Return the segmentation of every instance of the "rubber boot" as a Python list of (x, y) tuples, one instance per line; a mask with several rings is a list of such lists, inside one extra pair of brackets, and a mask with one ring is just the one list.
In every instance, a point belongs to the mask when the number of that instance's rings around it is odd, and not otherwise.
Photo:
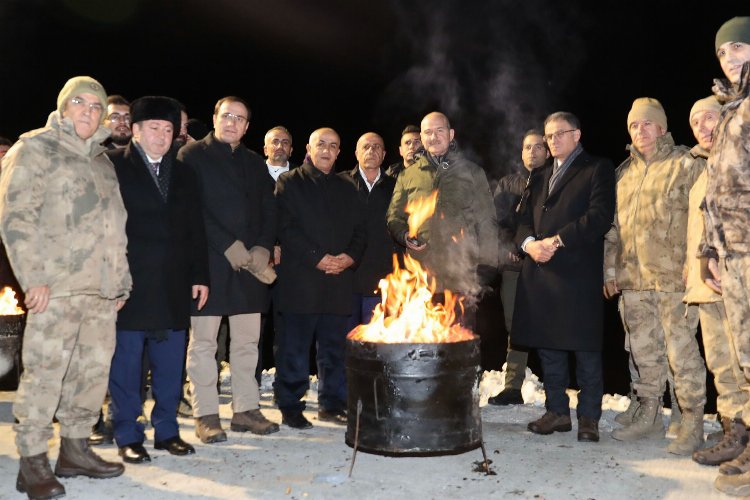
[(704, 441), (703, 412), (703, 408), (696, 408), (694, 409), (687, 409), (682, 413), (682, 417), (677, 436), (667, 448), (668, 452), (673, 454), (689, 456), (701, 447)]
[(26, 493), (30, 499), (50, 499), (62, 497), (66, 493), (64, 487), (55, 477), (53, 473), (46, 453), (36, 455), (27, 457), (21, 457), (19, 471), (16, 484), (16, 489), (21, 493)]
[(739, 419), (730, 419), (724, 416), (721, 421), (724, 432), (722, 440), (714, 446), (703, 450), (695, 451), (692, 456), (693, 460), (698, 463), (704, 465), (717, 466), (736, 458), (744, 451), (748, 442), (748, 434), (743, 421)]
[(612, 433), (613, 438), (620, 441), (633, 441), (645, 438), (655, 437), (662, 438), (664, 435), (664, 427), (662, 415), (662, 407), (658, 398), (639, 398), (640, 407), (636, 412), (631, 424), (619, 429), (614, 430)]

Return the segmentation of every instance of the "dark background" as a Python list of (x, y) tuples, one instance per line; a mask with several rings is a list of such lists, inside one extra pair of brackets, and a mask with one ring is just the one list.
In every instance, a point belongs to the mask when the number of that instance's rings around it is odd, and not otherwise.
[[(627, 113), (634, 97), (658, 97), (667, 111), (670, 130), (678, 143), (694, 144), (687, 116), (693, 101), (709, 95), (712, 79), (721, 75), (713, 48), (715, 32), (723, 22), (736, 15), (748, 15), (748, 1), (591, 1), (356, 0), (0, 0), (0, 46), (2, 50), (2, 76), (0, 80), (0, 134), (14, 139), (24, 131), (43, 126), (66, 79), (83, 73), (97, 78), (108, 91), (130, 99), (149, 94), (171, 95), (186, 104), (190, 115), (210, 123), (214, 102), (223, 95), (236, 94), (249, 100), (253, 113), (245, 143), (260, 153), (264, 131), (278, 124), (286, 125), (295, 137), (294, 161), (302, 161), (307, 136), (318, 126), (331, 126), (341, 133), (343, 150), (337, 168), (353, 167), (355, 141), (364, 131), (379, 131), (388, 146), (387, 162), (396, 160), (400, 131), (406, 123), (418, 124), (424, 113), (438, 109), (449, 115), (460, 146), (483, 166), (492, 182), (517, 168), (522, 132), (541, 123), (546, 115), (557, 110), (573, 111), (582, 120), (582, 143), (592, 153), (608, 157), (618, 164), (625, 156)], [(613, 304), (607, 304), (607, 391), (624, 393), (627, 389), (627, 372), (622, 349), (622, 332)], [(482, 318), (486, 368), (498, 367), (505, 347), (500, 317)], [(499, 315), (496, 303), (491, 312)]]

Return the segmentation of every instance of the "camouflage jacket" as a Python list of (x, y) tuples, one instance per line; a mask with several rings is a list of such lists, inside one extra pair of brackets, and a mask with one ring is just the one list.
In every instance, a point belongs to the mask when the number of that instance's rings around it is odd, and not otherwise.
[(3, 159), (0, 177), (0, 234), (6, 246), (11, 264), (22, 288), (48, 285), (51, 297), (86, 294), (97, 295), (108, 299), (127, 298), (132, 284), (126, 257), (125, 211), (113, 165), (103, 153), (107, 149), (99, 144), (110, 134), (108, 129), (101, 126), (89, 140), (83, 141), (77, 136), (72, 122), (55, 111), (51, 114), (45, 127), (24, 134)]
[(388, 228), (395, 239), (404, 246), (404, 235), (408, 228), (408, 214), (404, 211), (408, 201), (430, 195), (433, 190), (439, 191), (434, 215), (423, 224), (418, 233), (419, 240), (427, 243), (427, 248), (419, 252), (407, 251), (437, 276), (438, 291), (446, 288), (452, 291), (473, 295), (481, 288), (475, 273), (479, 265), (496, 268), (498, 264), (498, 238), (496, 217), (492, 194), (484, 171), (457, 151), (454, 145), (438, 166), (427, 154), (420, 154), (416, 162), (398, 176), (387, 214)]
[(689, 191), (703, 168), (702, 163), (695, 160), (687, 147), (675, 145), (670, 133), (657, 139), (657, 150), (654, 157), (647, 162), (633, 146), (628, 146), (631, 155), (616, 170), (617, 183), (616, 190), (617, 204), (613, 226), (605, 237), (604, 280), (615, 279), (620, 290), (652, 290), (670, 292), (684, 292), (683, 269), (685, 263)]
[(714, 93), (723, 105), (718, 123), (714, 131), (714, 141), (707, 165), (707, 180), (705, 204), (706, 243), (701, 250), (704, 255), (750, 254), (750, 238), (748, 232), (750, 225), (750, 61), (743, 66), (740, 84), (735, 87), (725, 80), (715, 80)]
[(705, 165), (708, 152), (697, 145), (690, 151), (696, 161), (702, 163), (704, 167), (689, 193), (689, 207), (687, 237), (687, 249), (685, 269), (686, 279), (686, 286), (684, 302), (694, 304), (717, 302), (722, 300), (722, 296), (716, 293), (705, 284), (701, 276), (701, 260), (698, 254), (699, 247), (704, 231), (704, 221), (701, 206), (705, 196), (707, 176), (705, 170)]

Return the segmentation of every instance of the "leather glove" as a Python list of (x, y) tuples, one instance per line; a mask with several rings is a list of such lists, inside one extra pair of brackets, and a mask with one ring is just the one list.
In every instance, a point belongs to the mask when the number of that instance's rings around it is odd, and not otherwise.
[(255, 245), (249, 251), (250, 260), (247, 265), (242, 266), (252, 273), (258, 273), (264, 270), (268, 265), (270, 261), (270, 251), (261, 246)]
[(277, 279), (277, 275), (273, 267), (268, 263), (266, 263), (266, 266), (258, 272), (251, 270), (247, 267), (242, 268), (249, 272), (257, 279), (261, 282), (265, 284), (269, 284), (273, 283)]
[(224, 254), (231, 266), (233, 270), (238, 271), (239, 269), (248, 265), (251, 259), (250, 255), (244, 244), (241, 241), (237, 240), (225, 250)]

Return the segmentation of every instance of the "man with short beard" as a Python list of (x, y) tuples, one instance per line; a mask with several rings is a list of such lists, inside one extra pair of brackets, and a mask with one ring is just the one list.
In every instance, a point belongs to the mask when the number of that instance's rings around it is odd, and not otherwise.
[(132, 136), (131, 125), (130, 104), (122, 95), (113, 95), (108, 97), (107, 102), (107, 113), (104, 121), (104, 125), (111, 130), (111, 137), (103, 144), (109, 149), (125, 148), (129, 143)]
[(415, 155), (422, 147), (419, 127), (412, 125), (407, 125), (402, 131), (400, 140), (399, 153), (402, 159), (390, 165), (386, 170), (386, 174), (396, 179), (400, 172), (407, 168), (415, 162)]

